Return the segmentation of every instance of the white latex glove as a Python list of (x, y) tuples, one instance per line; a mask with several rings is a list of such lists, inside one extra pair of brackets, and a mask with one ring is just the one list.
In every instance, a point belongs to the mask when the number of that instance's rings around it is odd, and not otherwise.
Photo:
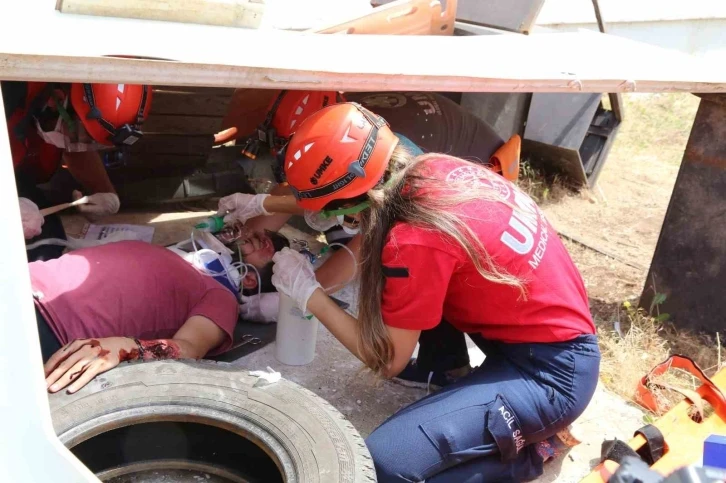
[[(78, 211), (89, 218), (96, 218), (111, 215), (117, 213), (120, 207), (120, 201), (118, 197), (115, 193), (98, 193), (88, 196), (89, 203), (77, 206)], [(73, 200), (77, 200), (83, 197), (83, 195), (80, 191), (76, 190), (72, 192)]]
[(41, 233), (44, 222), (44, 218), (40, 213), (38, 206), (29, 199), (20, 197), (22, 198), (18, 198), (20, 208), (24, 237), (26, 239), (30, 239), (36, 237)]
[(257, 295), (247, 296), (241, 295), (242, 302), (240, 309), (242, 318), (246, 321), (261, 323), (271, 323), (277, 320), (279, 304), (279, 293), (273, 292), (269, 293), (264, 293)]
[(323, 217), (322, 212), (316, 211), (305, 210), (304, 214), (304, 218), (308, 226), (314, 230), (324, 232), (333, 227), (339, 224), (337, 217), (332, 216), (328, 218)]
[(263, 201), (270, 195), (266, 194), (259, 194), (253, 195), (249, 194), (237, 193), (221, 198), (218, 205), (218, 215), (224, 215), (224, 222), (227, 223), (237, 220), (245, 224), (249, 219), (262, 215), (270, 215), (263, 206)]
[(286, 248), (275, 254), (272, 260), (274, 263), (271, 281), (278, 291), (287, 295), (292, 298), (303, 313), (307, 313), (307, 302), (315, 290), (322, 287), (316, 279), (313, 267), (308, 258), (292, 249)]

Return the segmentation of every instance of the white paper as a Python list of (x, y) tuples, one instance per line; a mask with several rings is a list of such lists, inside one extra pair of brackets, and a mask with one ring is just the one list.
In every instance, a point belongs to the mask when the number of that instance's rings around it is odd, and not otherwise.
[(126, 239), (135, 239), (149, 243), (152, 243), (154, 232), (155, 230), (153, 226), (143, 225), (117, 224), (108, 224), (104, 225), (90, 224), (86, 224), (83, 231), (82, 238), (96, 240), (102, 240), (113, 234), (118, 234), (122, 233), (134, 236), (123, 237)]

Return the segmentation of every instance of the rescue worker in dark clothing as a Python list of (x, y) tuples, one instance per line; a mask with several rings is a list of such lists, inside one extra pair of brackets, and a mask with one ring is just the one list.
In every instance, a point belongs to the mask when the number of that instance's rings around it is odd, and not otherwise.
[[(66, 238), (60, 218), (56, 215), (43, 216), (39, 211), (51, 204), (38, 185), (49, 181), (60, 166), (64, 166), (79, 183), (88, 197), (88, 203), (77, 208), (80, 212), (92, 218), (109, 215), (118, 212), (120, 202), (99, 154), (100, 150), (133, 142), (139, 136), (136, 128), (148, 114), (151, 97), (150, 87), (119, 84), (57, 84), (37, 82), (3, 82), (1, 87), (20, 204), (24, 235), (29, 245), (46, 238)], [(63, 247), (55, 245), (44, 245), (28, 251), (29, 261), (57, 258), (62, 254)], [(68, 198), (79, 199), (84, 195), (79, 191), (74, 191)]]
[(479, 163), (487, 163), (497, 149), (504, 145), (504, 140), (486, 123), (467, 111), (450, 99), (437, 93), (421, 92), (369, 92), (365, 93), (345, 93), (346, 101), (356, 102), (386, 119), (393, 131), (404, 135), (426, 152), (443, 153)]
[[(355, 102), (384, 117), (404, 144), (414, 144), (424, 152), (435, 152), (447, 154), (489, 166), (509, 180), (516, 180), (518, 176), (518, 155), (520, 140), (516, 135), (506, 143), (488, 124), (443, 95), (425, 92), (387, 92), (341, 93), (333, 91), (281, 91), (271, 102), (265, 118), (249, 141), (244, 151), (254, 158), (259, 150), (260, 142), (267, 144), (273, 153), (279, 153), (296, 129), (306, 118), (327, 105), (343, 101)], [(495, 153), (503, 148), (517, 153), (516, 160), (495, 158)], [(261, 115), (258, 109), (250, 114), (257, 117)], [(233, 106), (231, 110), (245, 110), (240, 106)]]

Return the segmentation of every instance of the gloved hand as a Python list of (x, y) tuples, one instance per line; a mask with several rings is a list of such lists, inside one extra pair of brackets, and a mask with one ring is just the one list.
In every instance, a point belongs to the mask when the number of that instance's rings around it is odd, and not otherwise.
[(316, 211), (305, 210), (304, 214), (304, 218), (309, 227), (320, 232), (324, 232), (333, 227), (339, 224), (337, 217), (332, 216), (328, 218), (323, 217), (322, 212)]
[(19, 201), (24, 237), (26, 239), (31, 239), (37, 236), (41, 233), (44, 222), (44, 218), (40, 213), (38, 206), (29, 199), (20, 197)]
[[(78, 211), (90, 219), (106, 216), (117, 213), (120, 207), (120, 201), (118, 197), (115, 193), (97, 193), (89, 196), (88, 197), (89, 203), (77, 206)], [(83, 195), (80, 191), (76, 190), (72, 192), (73, 200), (77, 200), (83, 197)]]
[(227, 223), (237, 220), (244, 224), (250, 219), (262, 215), (270, 215), (263, 206), (263, 201), (270, 195), (266, 194), (258, 194), (254, 195), (248, 194), (236, 193), (220, 199), (218, 207), (218, 215), (224, 215), (224, 222)]
[(293, 299), (298, 307), (305, 313), (307, 312), (307, 302), (315, 290), (322, 287), (316, 279), (312, 265), (307, 257), (297, 252), (286, 247), (281, 251), (275, 254), (272, 260), (274, 263), (271, 281), (278, 291), (287, 295)]
[(270, 293), (264, 293), (257, 295), (247, 296), (241, 295), (242, 302), (240, 309), (242, 318), (246, 321), (261, 323), (268, 323), (275, 322), (278, 316), (279, 300), (279, 293), (272, 292)]

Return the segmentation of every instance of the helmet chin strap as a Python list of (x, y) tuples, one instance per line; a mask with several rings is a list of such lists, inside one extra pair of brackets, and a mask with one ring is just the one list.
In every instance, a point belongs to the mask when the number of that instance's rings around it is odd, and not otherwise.
[(84, 94), (91, 111), (85, 116), (88, 119), (97, 121), (109, 134), (109, 140), (118, 146), (125, 145), (131, 145), (138, 141), (144, 134), (138, 129), (144, 120), (144, 113), (148, 100), (149, 85), (142, 85), (142, 96), (137, 113), (135, 124), (127, 124), (117, 127), (104, 118), (100, 110), (95, 102), (95, 97), (92, 84), (84, 83), (83, 85)]

